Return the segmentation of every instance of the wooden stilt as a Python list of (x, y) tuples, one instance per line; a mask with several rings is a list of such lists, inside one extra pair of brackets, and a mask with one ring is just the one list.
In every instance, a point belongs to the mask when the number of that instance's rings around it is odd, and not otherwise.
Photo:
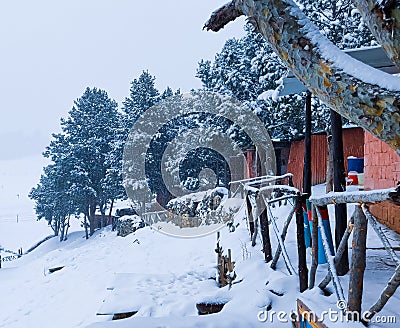
[(263, 244), (263, 249), (265, 261), (268, 263), (272, 260), (272, 250), (270, 238), (269, 229), (268, 218), (266, 208), (261, 214), (259, 218), (260, 222), (261, 233)]
[(314, 288), (315, 282), (316, 271), (318, 266), (318, 219), (314, 209), (315, 207), (316, 206), (312, 206), (312, 263), (310, 272), (310, 276), (309, 289), (310, 289)]
[(395, 273), (389, 281), (387, 285), (383, 291), (382, 292), (378, 300), (369, 310), (367, 316), (366, 314), (366, 319), (369, 320), (377, 313), (381, 311), (390, 298), (393, 295), (400, 284), (400, 264), (396, 269)]
[(313, 206), (313, 211), (315, 211), (317, 215), (318, 219), (318, 224), (320, 231), (323, 246), (328, 265), (328, 268), (330, 273), (337, 298), (338, 301), (345, 301), (343, 290), (339, 280), (333, 259), (330, 249), (323, 222), (322, 216), (317, 206)]
[[(352, 247), (352, 258), (350, 270), (348, 301), (349, 319), (360, 321), (361, 317), (361, 308), (363, 288), (363, 281), (366, 262), (366, 248), (367, 226), (367, 220), (360, 206), (358, 204), (355, 209), (354, 220), (354, 229)], [(358, 313), (358, 315), (353, 315)]]
[[(288, 228), (294, 215), (295, 207), (293, 207), (288, 216), (284, 224), (284, 228), (283, 226), (281, 237), (283, 241), (285, 240), (287, 233)], [(273, 270), (276, 270), (276, 266), (282, 251), (282, 250), (279, 244), (278, 247), (275, 253), (274, 257), (270, 266)]]
[(272, 225), (275, 234), (282, 251), (283, 259), (284, 257), (285, 264), (290, 275), (296, 274), (295, 273), (295, 271), (291, 263), (285, 246), (280, 234), (274, 217), (267, 199), (266, 199), (264, 195), (262, 195), (263, 200), (270, 216), (270, 221)]
[[(347, 246), (348, 240), (353, 230), (354, 224), (354, 216), (352, 216), (349, 221), (349, 223), (344, 235), (342, 239), (335, 255), (334, 260), (335, 267), (336, 269), (339, 262), (339, 260), (343, 254), (345, 249)], [(331, 275), (329, 271), (325, 278), (321, 282), (318, 287), (322, 289), (324, 289), (327, 287), (331, 280)]]
[(308, 271), (306, 259), (306, 248), (304, 236), (304, 222), (302, 202), (302, 197), (299, 192), (296, 199), (296, 220), (297, 238), (298, 260), (298, 264), (299, 284), (300, 292), (304, 292), (308, 287)]

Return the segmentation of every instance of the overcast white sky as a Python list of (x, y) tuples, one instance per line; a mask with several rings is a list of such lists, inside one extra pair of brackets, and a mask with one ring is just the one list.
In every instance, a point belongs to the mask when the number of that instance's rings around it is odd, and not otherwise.
[(50, 140), (50, 133), (58, 131), (60, 118), (65, 117), (76, 99), (80, 97), (87, 86), (103, 88), (120, 104), (129, 94), (130, 81), (138, 77), (144, 69), (157, 77), (157, 88), (162, 89), (168, 86), (186, 91), (201, 85), (195, 74), (197, 63), (200, 59), (212, 59), (228, 38), (243, 36), (244, 18), (232, 23), (219, 33), (206, 32), (201, 29), (211, 13), (228, 0), (169, 0), (165, 1), (125, 0), (26, 0), (10, 1), (0, 0), (0, 107), (0, 160), (22, 157), (41, 153)]

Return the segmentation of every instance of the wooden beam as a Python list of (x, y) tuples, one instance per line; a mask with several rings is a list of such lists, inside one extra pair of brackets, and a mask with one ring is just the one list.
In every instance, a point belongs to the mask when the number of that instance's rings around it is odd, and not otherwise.
[(332, 192), (324, 195), (318, 196), (311, 196), (310, 200), (313, 204), (317, 206), (321, 206), (333, 204), (346, 203), (366, 203), (379, 202), (387, 200), (390, 192), (394, 191), (393, 187), (388, 189), (384, 189), (367, 191), (360, 191), (356, 193), (352, 192), (342, 192), (338, 193)]

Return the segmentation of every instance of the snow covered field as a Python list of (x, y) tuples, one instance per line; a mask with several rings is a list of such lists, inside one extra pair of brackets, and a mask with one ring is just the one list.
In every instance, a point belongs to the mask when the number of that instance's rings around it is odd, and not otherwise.
[(6, 249), (16, 251), (21, 247), (25, 250), (51, 233), (51, 229), (48, 228), (46, 222), (37, 222), (34, 210), (34, 202), (29, 199), (28, 195), (32, 187), (38, 183), (42, 168), (47, 161), (40, 155), (34, 157), (18, 159), (19, 160), (4, 160), (0, 161), (0, 246)]
[[(119, 237), (108, 228), (97, 232), (87, 242), (82, 231), (73, 232), (66, 242), (61, 243), (55, 238), (44, 243), (31, 253), (16, 261), (4, 263), (0, 273), (0, 327), (228, 327), (289, 327), (291, 322), (280, 322), (275, 315), (273, 322), (260, 322), (266, 306), (271, 305), (274, 312), (285, 311), (289, 320), (289, 313), (296, 307), (296, 298), (300, 298), (317, 313), (329, 308), (336, 309), (336, 299), (334, 294), (326, 298), (318, 288), (302, 294), (298, 292), (297, 276), (288, 276), (283, 260), (279, 260), (277, 272), (264, 263), (260, 239), (254, 248), (250, 245), (246, 223), (241, 214), (237, 220), (239, 226), (233, 234), (226, 229), (221, 230), (221, 245), (225, 251), (231, 248), (237, 277), (231, 289), (218, 287), (214, 279), (216, 275), (216, 234), (197, 239), (182, 239), (165, 236), (147, 227), (125, 238)], [(378, 294), (395, 270), (384, 250), (368, 250), (363, 307), (367, 308), (377, 299)], [(196, 309), (196, 302), (211, 301), (228, 302), (219, 314), (199, 316)], [(292, 221), (286, 243), (293, 265), (297, 267), (295, 225)], [(399, 323), (400, 296), (397, 292), (379, 315), (396, 316)], [(95, 315), (102, 312), (115, 311), (122, 308), (139, 311), (134, 317), (110, 322), (112, 315)], [(368, 233), (368, 247), (381, 247), (371, 228)], [(279, 208), (275, 212), (280, 227), (288, 208)], [(327, 327), (360, 327), (360, 324), (329, 323)], [(393, 246), (400, 247), (400, 239), (393, 233), (388, 233)], [(320, 265), (316, 282), (321, 280), (327, 271), (326, 265)], [(371, 324), (371, 327), (398, 327), (396, 324)], [(341, 279), (347, 297), (348, 275)], [(64, 266), (62, 270), (50, 274), (48, 269)], [(276, 249), (277, 241), (272, 238), (273, 248)]]

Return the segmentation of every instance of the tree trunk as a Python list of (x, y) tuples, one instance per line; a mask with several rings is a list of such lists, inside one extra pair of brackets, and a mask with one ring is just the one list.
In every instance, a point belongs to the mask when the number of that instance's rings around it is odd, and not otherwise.
[(54, 231), (54, 235), (57, 236), (59, 235), (60, 228), (60, 224), (59, 220), (55, 220), (53, 231)]
[(270, 44), (274, 51), (299, 80), (303, 82), (310, 91), (329, 107), (359, 126), (364, 128), (379, 139), (385, 142), (393, 148), (400, 154), (400, 79), (391, 75), (363, 65), (344, 53), (325, 38), (314, 24), (304, 15), (293, 1), (281, 0), (235, 0), (215, 12), (204, 27), (209, 30), (217, 31), (230, 21), (243, 14), (249, 17), (250, 22), (254, 24)]
[(108, 218), (109, 216), (109, 223), (110, 221), (112, 225), (112, 229), (114, 232), (114, 221), (112, 217), (112, 212), (114, 203), (114, 199), (111, 200), (111, 201), (109, 213)]
[(352, 0), (352, 1), (362, 15), (364, 23), (366, 24), (376, 39), (381, 45), (386, 52), (388, 56), (397, 67), (400, 67), (400, 1), (398, 0), (389, 1), (367, 0)]
[(89, 207), (89, 226), (90, 236), (92, 236), (95, 230), (95, 215), (96, 207), (96, 202), (92, 202)]
[(60, 223), (61, 221), (60, 228), (60, 242), (62, 242), (64, 238), (65, 232), (65, 218), (61, 219), (60, 217)]
[(104, 228), (106, 224), (106, 216), (105, 211), (102, 211), (101, 214), (101, 228)]
[[(343, 145), (342, 130), (342, 120), (340, 115), (331, 109), (332, 142), (333, 169), (334, 173), (333, 186), (335, 192), (344, 192), (346, 187)], [(335, 204), (335, 241), (336, 249), (338, 248), (347, 228), (347, 204)], [(349, 271), (348, 253), (347, 244), (342, 256), (337, 264), (337, 272), (340, 277), (344, 275)]]
[(88, 218), (89, 214), (87, 209), (87, 213), (84, 214), (84, 222), (85, 234), (85, 238), (87, 239), (89, 238), (88, 227)]
[(66, 241), (68, 238), (68, 231), (70, 227), (70, 215), (68, 215), (67, 223), (66, 225), (66, 229), (63, 241)]
[(361, 317), (361, 308), (363, 289), (363, 281), (366, 264), (366, 248), (367, 226), (367, 220), (360, 206), (358, 204), (355, 209), (354, 220), (354, 229), (352, 247), (352, 259), (349, 282), (348, 305), (349, 319), (355, 321), (360, 321)]

